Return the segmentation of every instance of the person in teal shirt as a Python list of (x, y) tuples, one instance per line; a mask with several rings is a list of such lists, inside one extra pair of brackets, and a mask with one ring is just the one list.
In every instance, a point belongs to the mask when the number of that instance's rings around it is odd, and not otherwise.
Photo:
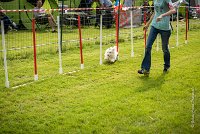
[(170, 19), (170, 15), (176, 13), (176, 9), (173, 7), (172, 2), (171, 0), (153, 0), (154, 6), (154, 13), (152, 14), (150, 19), (146, 24), (143, 29), (143, 30), (147, 30), (150, 25), (151, 27), (147, 41), (147, 44), (145, 50), (145, 54), (141, 65), (141, 69), (139, 70), (138, 71), (139, 74), (144, 74), (145, 76), (149, 76), (151, 64), (151, 52), (152, 46), (158, 34), (162, 35), (161, 36), (162, 44), (162, 48), (164, 60), (164, 67), (163, 72), (167, 72), (169, 70), (170, 66), (170, 53), (168, 47), (169, 40), (171, 33)]

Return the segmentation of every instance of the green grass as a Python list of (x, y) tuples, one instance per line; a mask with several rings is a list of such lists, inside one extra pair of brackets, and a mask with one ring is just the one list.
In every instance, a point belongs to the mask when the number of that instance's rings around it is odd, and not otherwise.
[[(39, 79), (38, 81), (19, 88), (4, 88), (4, 72), (2, 68), (0, 74), (1, 78), (0, 103), (0, 133), (76, 133), (104, 133), (109, 134), (118, 133), (122, 134), (127, 133), (164, 133), (173, 133), (177, 134), (200, 133), (200, 82), (200, 59), (200, 49), (199, 45), (200, 41), (197, 37), (199, 33), (199, 24), (192, 28), (189, 35), (188, 45), (184, 45), (184, 32), (180, 32), (179, 46), (176, 48), (175, 39), (176, 34), (174, 31), (170, 40), (171, 62), (171, 68), (169, 73), (165, 74), (162, 73), (163, 65), (163, 58), (161, 49), (157, 52), (155, 43), (152, 52), (152, 67), (150, 77), (144, 77), (137, 74), (139, 68), (143, 57), (143, 39), (139, 38), (142, 36), (141, 28), (135, 29), (134, 36), (134, 47), (135, 55), (132, 59), (130, 56), (131, 46), (127, 36), (121, 36), (124, 40), (119, 43), (120, 47), (120, 59), (116, 63), (99, 65), (99, 47), (96, 41), (88, 42), (84, 42), (84, 63), (85, 67), (82, 71), (80, 67), (79, 50), (76, 44), (71, 43), (71, 49), (66, 42), (66, 50), (62, 55), (65, 75), (58, 75), (58, 54), (55, 52), (48, 53), (49, 49), (51, 50), (51, 46), (46, 46), (45, 49), (39, 48), (38, 61)], [(33, 64), (32, 55), (24, 58), (20, 57), (8, 61), (10, 84), (13, 86), (33, 81)], [(104, 42), (103, 50), (115, 43), (110, 43), (115, 37), (108, 37)], [(192, 123), (192, 105), (194, 104), (194, 127), (191, 127)], [(94, 38), (97, 32), (90, 29), (90, 33)], [(41, 33), (41, 39), (46, 40), (45, 34)], [(80, 70), (75, 73), (71, 74), (66, 73), (75, 70)], [(75, 38), (74, 35), (69, 38), (65, 37), (67, 40)], [(48, 39), (56, 41), (56, 36)], [(194, 89), (194, 102), (192, 100), (192, 95)], [(56, 46), (52, 46), (52, 51), (55, 51)], [(24, 50), (20, 53), (26, 52), (29, 53), (29, 50)], [(70, 36), (71, 34), (67, 32), (63, 34)], [(15, 55), (17, 53), (11, 52), (9, 54)], [(23, 40), (22, 45), (27, 43)], [(47, 36), (52, 36), (50, 32)], [(20, 33), (24, 36), (25, 32)], [(121, 30), (121, 32), (128, 32)]]

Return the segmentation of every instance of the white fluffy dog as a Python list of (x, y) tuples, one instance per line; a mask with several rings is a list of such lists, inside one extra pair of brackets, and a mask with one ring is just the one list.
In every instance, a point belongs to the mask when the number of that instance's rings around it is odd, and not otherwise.
[(111, 47), (106, 50), (104, 55), (104, 59), (108, 62), (112, 62), (113, 63), (118, 60), (118, 56), (117, 47), (115, 46), (113, 47)]

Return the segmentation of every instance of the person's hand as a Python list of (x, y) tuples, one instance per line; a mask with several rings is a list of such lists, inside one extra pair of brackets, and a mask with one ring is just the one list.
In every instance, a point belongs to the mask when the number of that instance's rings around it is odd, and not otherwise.
[(156, 22), (162, 21), (160, 20), (164, 17), (161, 15), (160, 16), (156, 18)]
[(147, 30), (149, 26), (148, 22), (143, 28), (143, 30)]

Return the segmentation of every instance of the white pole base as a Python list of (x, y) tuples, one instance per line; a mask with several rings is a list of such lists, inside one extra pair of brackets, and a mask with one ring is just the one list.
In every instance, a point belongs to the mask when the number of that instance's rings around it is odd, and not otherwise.
[(187, 42), (189, 41), (185, 40), (185, 44), (189, 43)]
[(102, 60), (100, 60), (100, 65), (102, 65)]
[(84, 69), (84, 64), (81, 64), (81, 69)]
[(6, 88), (9, 88), (9, 81), (6, 81), (5, 84)]
[(177, 48), (179, 45), (179, 43), (176, 43)]
[(131, 55), (131, 57), (134, 57), (134, 52), (132, 52)]
[(34, 75), (34, 80), (37, 81), (38, 79), (38, 74)]
[(63, 74), (63, 69), (61, 68), (59, 68), (59, 74)]

